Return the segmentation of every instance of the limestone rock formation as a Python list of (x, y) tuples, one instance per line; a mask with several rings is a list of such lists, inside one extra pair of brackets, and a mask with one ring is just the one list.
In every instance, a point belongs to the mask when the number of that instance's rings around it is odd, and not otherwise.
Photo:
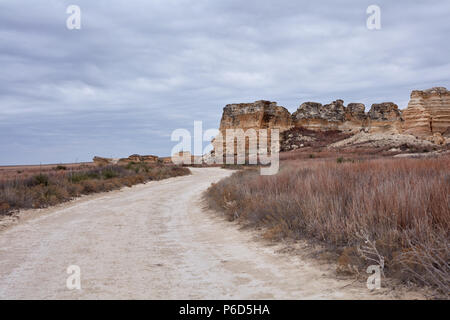
[(322, 104), (321, 103), (313, 102), (303, 102), (299, 107), (296, 112), (292, 113), (292, 118), (296, 121), (300, 121), (303, 119), (324, 119), (324, 108)]
[(300, 105), (298, 109), (292, 114), (293, 124), (296, 127), (303, 127), (312, 130), (326, 131), (333, 130), (338, 130), (348, 132), (359, 132), (361, 128), (365, 128), (367, 125), (367, 117), (364, 104), (360, 103), (350, 103), (346, 108), (344, 105), (344, 100), (339, 99), (329, 104), (323, 105), (316, 102), (306, 102)]
[(104, 166), (108, 165), (113, 164), (114, 159), (110, 158), (106, 158), (97, 156), (96, 155), (93, 159), (94, 164), (98, 166)]
[(392, 102), (383, 102), (385, 103), (373, 104), (372, 105), (370, 110), (368, 113), (368, 117), (372, 120), (377, 120), (392, 121), (401, 120), (401, 113), (396, 104)]
[(160, 160), (157, 156), (151, 155), (146, 155), (142, 156), (140, 155), (134, 154), (126, 158), (115, 159), (113, 158), (107, 158), (95, 156), (92, 161), (98, 166), (103, 166), (116, 164), (121, 165), (126, 165), (130, 163), (143, 163), (152, 164), (156, 163)]
[(308, 102), (302, 103), (296, 111), (291, 115), (287, 109), (277, 106), (275, 102), (263, 101), (257, 101), (253, 103), (232, 104), (225, 106), (220, 126), (220, 131), (224, 133), (226, 129), (249, 129), (278, 128), (281, 132), (289, 129), (292, 127), (303, 127), (310, 130), (317, 130), (322, 131), (333, 130), (337, 130), (356, 133), (363, 129), (376, 132), (388, 132), (401, 130), (402, 117), (397, 105), (391, 102), (387, 102), (378, 104), (373, 104), (369, 112), (366, 115), (364, 103), (351, 103), (346, 107), (343, 100), (339, 99), (325, 105), (315, 102)]
[(370, 129), (368, 131), (373, 133), (378, 132), (382, 132), (386, 133), (388, 132), (401, 133), (403, 120), (401, 112), (396, 104), (392, 102), (383, 102), (385, 103), (372, 104), (371, 108), (367, 114), (369, 121), (368, 125)]
[(304, 127), (311, 130), (329, 130), (338, 129), (345, 119), (345, 108), (343, 104), (343, 100), (336, 100), (329, 104), (325, 105), (315, 102), (306, 102), (301, 104), (297, 110), (292, 115), (292, 120), (295, 127)]
[[(432, 137), (437, 133), (443, 136), (450, 134), (450, 91), (442, 87), (435, 87), (430, 89), (422, 91), (416, 90), (412, 91), (410, 100), (408, 106), (403, 112), (404, 124), (403, 128), (405, 133), (409, 133), (423, 138)], [(438, 136), (436, 139), (442, 141)]]
[[(430, 147), (429, 143), (440, 145), (450, 144), (450, 92), (444, 88), (438, 87), (422, 91), (415, 90), (411, 94), (411, 99), (406, 110), (400, 110), (397, 104), (390, 102), (372, 104), (370, 109), (366, 114), (364, 103), (350, 103), (345, 107), (344, 101), (339, 99), (324, 105), (317, 102), (303, 102), (291, 116), (288, 110), (272, 102), (263, 100), (252, 103), (229, 104), (224, 109), (220, 125), (220, 131), (225, 138), (226, 129), (279, 129), (281, 134), (281, 150), (291, 150), (311, 146), (321, 146), (325, 143), (340, 146), (337, 140), (348, 139), (341, 145), (356, 144), (378, 148), (402, 146), (407, 145), (418, 149)], [(356, 139), (347, 138), (357, 133)], [(218, 144), (213, 142), (215, 149)], [(224, 144), (223, 151), (227, 152)]]
[(145, 163), (150, 164), (157, 163), (158, 161), (158, 157), (156, 156), (150, 155), (146, 155), (142, 156), (137, 154), (132, 154), (134, 155), (131, 155), (127, 158), (123, 158), (119, 159), (117, 163), (120, 165), (126, 165), (130, 163)]
[(289, 111), (285, 108), (281, 106), (277, 106), (278, 103), (262, 100), (251, 103), (230, 104), (225, 106), (220, 124), (220, 131), (223, 132), (227, 129), (233, 129), (238, 128), (246, 130), (251, 128), (255, 129), (272, 128), (277, 128), (281, 130), (287, 129), (291, 127), (291, 119)]
[[(222, 152), (224, 155), (237, 154), (238, 147), (236, 139), (234, 146), (234, 150), (228, 150), (226, 147), (226, 134), (227, 129), (242, 129), (245, 131), (249, 129), (255, 129), (256, 136), (249, 136), (245, 143), (245, 149), (249, 151), (249, 145), (256, 145), (260, 129), (267, 129), (267, 147), (270, 148), (271, 142), (270, 136), (272, 129), (277, 129), (282, 132), (292, 127), (291, 115), (287, 109), (281, 106), (278, 106), (276, 102), (272, 102), (263, 100), (252, 103), (229, 104), (224, 107), (219, 130), (222, 137)], [(214, 150), (219, 150), (220, 140), (216, 137), (213, 141)]]
[(361, 103), (349, 103), (347, 107), (346, 120), (351, 120), (353, 119), (363, 121), (367, 119), (367, 116), (365, 112), (365, 105)]

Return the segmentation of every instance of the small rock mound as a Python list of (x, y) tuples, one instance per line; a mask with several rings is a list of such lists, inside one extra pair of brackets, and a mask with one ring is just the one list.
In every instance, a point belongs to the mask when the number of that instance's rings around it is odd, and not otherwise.
[(280, 145), (280, 151), (289, 151), (309, 147), (315, 148), (319, 148), (324, 147), (328, 145), (348, 138), (352, 136), (352, 134), (347, 134), (340, 131), (336, 130), (321, 131), (311, 130), (301, 127), (295, 127), (286, 131), (281, 134)]
[(121, 165), (126, 165), (130, 163), (144, 163), (151, 164), (156, 163), (160, 160), (158, 156), (150, 155), (142, 155), (134, 154), (132, 155), (131, 155), (127, 158), (113, 159), (115, 158), (107, 158), (95, 156), (92, 161), (98, 166), (103, 166), (116, 164)]
[(416, 138), (416, 136), (401, 134), (371, 133), (361, 132), (347, 139), (332, 144), (328, 147), (337, 149), (356, 148), (361, 148), (381, 151), (404, 152), (404, 151), (413, 152), (427, 152), (436, 149), (436, 145), (428, 141)]

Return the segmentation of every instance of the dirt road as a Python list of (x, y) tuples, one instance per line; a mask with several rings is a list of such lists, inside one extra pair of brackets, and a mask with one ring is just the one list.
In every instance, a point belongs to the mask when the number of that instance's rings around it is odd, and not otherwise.
[[(380, 294), (371, 294), (362, 283), (348, 285), (352, 280), (337, 280), (330, 270), (326, 271), (313, 260), (306, 261), (297, 256), (275, 253), (275, 247), (265, 245), (254, 239), (254, 233), (242, 230), (212, 213), (202, 209), (201, 194), (210, 184), (230, 174), (230, 171), (216, 168), (192, 169), (193, 175), (140, 185), (108, 193), (83, 198), (55, 208), (40, 211), (38, 217), (24, 221), (0, 233), (0, 298), (5, 299), (96, 299), (100, 298), (139, 299), (270, 299), (274, 298), (297, 299), (349, 298), (354, 299), (369, 298), (381, 298)], [(78, 265), (81, 271), (81, 290), (69, 290), (66, 286), (68, 265)]]

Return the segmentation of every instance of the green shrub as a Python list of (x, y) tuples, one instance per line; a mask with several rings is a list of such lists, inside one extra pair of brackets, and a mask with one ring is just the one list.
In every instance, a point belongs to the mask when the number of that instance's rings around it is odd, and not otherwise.
[[(106, 179), (111, 179), (117, 177), (118, 177), (118, 173), (114, 171), (111, 169), (107, 169), (102, 172), (102, 175), (105, 180)], [(137, 171), (136, 173), (138, 173)]]
[(78, 173), (72, 173), (69, 178), (69, 181), (73, 183), (79, 183), (90, 178), (89, 175), (89, 174), (82, 172)]
[(34, 176), (32, 179), (32, 185), (42, 185), (47, 186), (49, 183), (49, 178), (48, 176), (43, 174), (41, 174)]

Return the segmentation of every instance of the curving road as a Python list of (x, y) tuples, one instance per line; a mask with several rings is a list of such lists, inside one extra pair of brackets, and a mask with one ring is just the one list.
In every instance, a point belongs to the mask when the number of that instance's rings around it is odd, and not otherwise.
[[(331, 271), (325, 271), (312, 260), (306, 261), (297, 256), (275, 253), (275, 247), (265, 245), (254, 239), (254, 233), (240, 230), (235, 224), (227, 222), (213, 213), (206, 211), (201, 201), (201, 194), (211, 183), (229, 175), (232, 171), (216, 168), (194, 169), (193, 175), (168, 179), (111, 192), (82, 198), (54, 208), (41, 210), (36, 218), (27, 220), (0, 232), (0, 298), (5, 299), (227, 299), (274, 299), (380, 298), (380, 295), (373, 295), (360, 283), (348, 285), (351, 280), (336, 280)], [(69, 290), (66, 286), (68, 265), (78, 265), (81, 271), (81, 290)]]

